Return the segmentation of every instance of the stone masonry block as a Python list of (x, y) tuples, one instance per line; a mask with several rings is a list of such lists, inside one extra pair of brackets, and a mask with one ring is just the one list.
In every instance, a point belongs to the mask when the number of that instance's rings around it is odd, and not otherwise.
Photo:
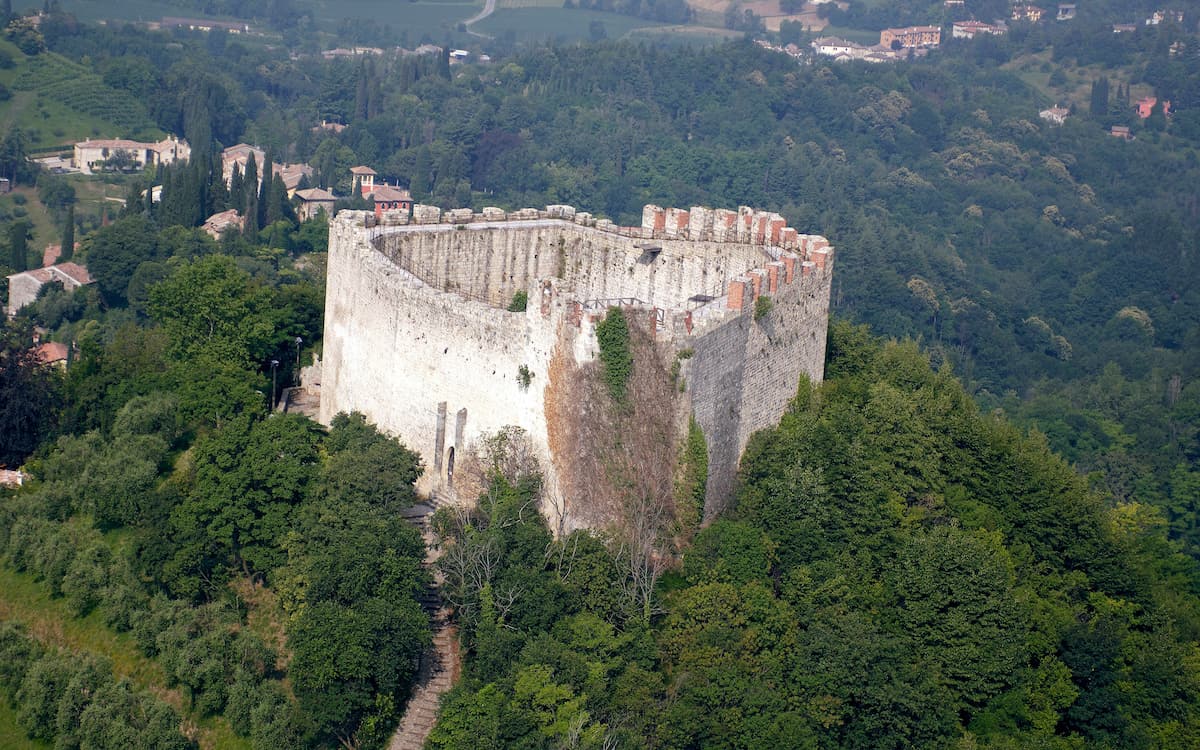
[(482, 212), (485, 221), (503, 221), (507, 220), (507, 213), (498, 207), (483, 207)]
[(724, 242), (733, 241), (736, 237), (736, 225), (738, 217), (737, 213), (731, 210), (725, 209), (717, 209), (713, 211), (713, 225), (712, 238), (714, 242)]
[(738, 209), (738, 214), (736, 242), (751, 243), (753, 217), (755, 212), (753, 208), (746, 206), (740, 206)]
[(786, 220), (777, 214), (773, 214), (768, 223), (768, 239), (770, 244), (778, 246), (782, 244), (783, 232), (786, 227)]
[(689, 213), (685, 210), (675, 208), (671, 208), (666, 211), (664, 223), (664, 228), (665, 236), (671, 238), (677, 238), (685, 236), (689, 221)]
[(765, 287), (766, 287), (767, 273), (765, 269), (752, 269), (748, 274), (752, 284), (753, 290), (753, 298), (755, 299), (762, 294)]
[(728, 290), (728, 298), (727, 307), (731, 310), (741, 310), (745, 302), (747, 287), (750, 282), (746, 277), (737, 277), (729, 283)]
[(756, 212), (752, 224), (752, 232), (750, 241), (754, 244), (764, 244), (766, 240), (767, 228), (770, 218), (770, 214), (763, 212)]
[(660, 232), (664, 230), (665, 226), (665, 212), (663, 208), (659, 206), (651, 204), (646, 204), (643, 209), (642, 224), (642, 229), (651, 232)]
[(575, 208), (571, 206), (562, 204), (557, 204), (553, 205), (547, 205), (546, 210), (547, 214), (552, 218), (556, 218), (572, 220), (576, 212)]
[(780, 261), (773, 261), (768, 263), (766, 268), (768, 276), (768, 289), (770, 293), (775, 293), (778, 289), (782, 281), (785, 274), (784, 267), (784, 263)]
[(785, 253), (780, 257), (784, 266), (784, 283), (790, 284), (795, 276), (796, 264), (799, 259), (795, 254), (789, 253)]
[(414, 223), (423, 225), (440, 223), (441, 217), (441, 209), (436, 206), (418, 204), (413, 207), (413, 219)]
[(713, 211), (707, 208), (697, 206), (691, 208), (689, 212), (690, 217), (689, 221), (687, 238), (694, 241), (705, 239), (712, 233)]
[(383, 211), (380, 217), (380, 224), (383, 226), (401, 226), (409, 224), (409, 212), (406, 210), (389, 210)]

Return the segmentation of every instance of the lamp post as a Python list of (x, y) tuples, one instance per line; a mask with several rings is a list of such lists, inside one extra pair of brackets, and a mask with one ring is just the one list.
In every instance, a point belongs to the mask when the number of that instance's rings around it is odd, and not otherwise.
[(274, 411), (276, 402), (276, 377), (278, 365), (280, 364), (278, 359), (272, 359), (270, 363), (272, 375), (272, 381), (271, 398), (269, 408), (270, 413)]
[(303, 341), (302, 337), (298, 336), (295, 338), (296, 350), (296, 364), (295, 377), (295, 385), (299, 385), (300, 371), (300, 351)]

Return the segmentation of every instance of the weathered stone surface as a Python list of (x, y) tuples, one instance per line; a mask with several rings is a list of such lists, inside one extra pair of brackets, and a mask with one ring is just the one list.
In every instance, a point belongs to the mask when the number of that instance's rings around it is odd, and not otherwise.
[[(339, 411), (358, 410), (422, 455), (427, 470), (418, 488), (429, 492), (453, 483), (453, 460), (481, 436), (515, 424), (527, 430), (552, 487), (556, 480), (545, 402), (553, 357), (565, 355), (574, 368), (596, 358), (595, 325), (610, 305), (630, 306), (658, 322), (654, 340), (668, 351), (691, 348), (696, 356), (681, 363), (690, 407), (709, 442), (709, 513), (716, 512), (731, 492), (738, 461), (750, 435), (781, 417), (802, 373), (817, 382), (822, 376), (833, 253), (824, 237), (797, 234), (776, 213), (646, 206), (641, 227), (621, 228), (565, 205), (504, 213), (489, 207), (466, 224), (442, 222), (438, 208), (417, 205), (410, 225), (369, 228), (374, 217), (344, 211), (331, 223), (320, 419), (327, 424)], [(754, 321), (754, 299), (765, 293), (774, 298), (771, 312)], [(528, 295), (524, 313), (505, 310), (518, 291)], [(448, 221), (464, 221), (469, 213), (451, 212)]]

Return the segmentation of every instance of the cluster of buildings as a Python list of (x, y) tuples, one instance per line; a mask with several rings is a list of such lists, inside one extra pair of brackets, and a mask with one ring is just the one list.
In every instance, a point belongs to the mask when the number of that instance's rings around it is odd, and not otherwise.
[(139, 169), (154, 168), (190, 158), (191, 150), (187, 142), (171, 135), (159, 142), (149, 143), (123, 139), (90, 139), (74, 144), (71, 168), (90, 176), (95, 171), (113, 167)]
[[(1039, 112), (1040, 119), (1054, 125), (1062, 125), (1070, 114), (1070, 109), (1057, 105)], [(1144, 120), (1150, 117), (1159, 101), (1156, 96), (1148, 96), (1140, 99), (1135, 103), (1133, 108), (1139, 119)], [(1123, 140), (1133, 140), (1134, 136), (1129, 126), (1125, 125), (1112, 125), (1108, 134)], [(1171, 102), (1167, 100), (1162, 100), (1162, 112), (1168, 117), (1171, 113)]]

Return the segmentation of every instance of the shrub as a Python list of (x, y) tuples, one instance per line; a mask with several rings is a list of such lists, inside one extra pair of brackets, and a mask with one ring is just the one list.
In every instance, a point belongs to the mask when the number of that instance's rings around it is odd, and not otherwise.
[(756, 297), (754, 309), (754, 320), (758, 321), (770, 313), (773, 308), (773, 302), (771, 298), (765, 295)]
[(628, 321), (620, 308), (613, 307), (609, 309), (605, 319), (595, 328), (600, 350), (600, 358), (604, 371), (604, 380), (614, 401), (621, 403), (625, 400), (628, 381), (632, 371), (632, 355), (630, 347)]

